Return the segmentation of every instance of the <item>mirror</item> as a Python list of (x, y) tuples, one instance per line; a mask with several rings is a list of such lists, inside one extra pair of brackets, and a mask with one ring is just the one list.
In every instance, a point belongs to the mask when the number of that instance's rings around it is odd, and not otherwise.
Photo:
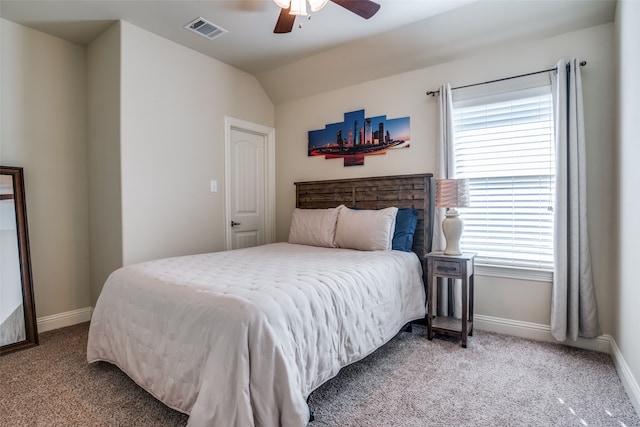
[(0, 355), (38, 345), (37, 328), (31, 276), (31, 267), (29, 250), (25, 197), (23, 175), (23, 169), (18, 167), (8, 167), (0, 166)]

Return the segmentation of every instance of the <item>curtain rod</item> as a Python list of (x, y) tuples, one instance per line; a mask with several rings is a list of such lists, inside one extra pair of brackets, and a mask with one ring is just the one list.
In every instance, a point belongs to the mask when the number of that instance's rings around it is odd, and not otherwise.
[[(492, 83), (507, 80), (534, 75), (556, 70), (556, 68), (549, 68), (551, 69), (542, 70), (534, 72), (513, 76), (477, 83), (461, 86), (455, 87), (450, 90), (460, 89), (470, 87)], [(434, 96), (440, 92), (439, 89), (434, 91), (427, 91), (426, 95)], [(585, 61), (581, 61), (579, 65), (584, 66), (588, 63)], [(567, 68), (571, 64), (566, 64)]]

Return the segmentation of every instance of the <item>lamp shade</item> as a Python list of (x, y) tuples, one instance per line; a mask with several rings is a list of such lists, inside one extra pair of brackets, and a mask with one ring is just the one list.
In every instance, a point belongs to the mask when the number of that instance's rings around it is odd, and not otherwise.
[(465, 179), (440, 179), (436, 181), (436, 206), (445, 208), (468, 207), (469, 205), (469, 190), (468, 181)]

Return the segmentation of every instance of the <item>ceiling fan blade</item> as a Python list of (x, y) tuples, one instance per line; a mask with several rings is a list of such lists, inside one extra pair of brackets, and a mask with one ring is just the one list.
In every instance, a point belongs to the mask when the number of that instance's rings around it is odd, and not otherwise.
[(380, 5), (372, 1), (368, 0), (330, 0), (334, 3), (337, 4), (358, 15), (365, 19), (368, 19), (375, 15), (380, 8)]
[(286, 9), (282, 8), (274, 29), (274, 33), (280, 34), (287, 33), (291, 32), (294, 24), (295, 19), (295, 15), (289, 15), (290, 7)]

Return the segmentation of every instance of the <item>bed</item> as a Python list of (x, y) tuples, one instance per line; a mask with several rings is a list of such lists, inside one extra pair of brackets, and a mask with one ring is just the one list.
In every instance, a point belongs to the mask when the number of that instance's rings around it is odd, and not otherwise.
[[(138, 384), (169, 407), (190, 415), (189, 426), (305, 426), (310, 416), (306, 401), (311, 392), (338, 373), (342, 367), (362, 359), (393, 338), (404, 325), (425, 316), (422, 255), (429, 250), (433, 223), (431, 174), (396, 176), (296, 183), (296, 210), (293, 215), (290, 241), (237, 250), (156, 260), (124, 267), (113, 272), (106, 281), (92, 316), (87, 351), (88, 362), (106, 361), (117, 366)], [(337, 219), (335, 240), (342, 235), (343, 247), (329, 247), (300, 244), (309, 234), (296, 234), (294, 224), (310, 215), (346, 212), (361, 223), (364, 216), (397, 215), (397, 208), (415, 211), (418, 220), (410, 250), (359, 250), (347, 248), (351, 226), (338, 233), (349, 221)], [(318, 223), (302, 221), (305, 228)], [(363, 233), (357, 233), (353, 238), (360, 241)]]

